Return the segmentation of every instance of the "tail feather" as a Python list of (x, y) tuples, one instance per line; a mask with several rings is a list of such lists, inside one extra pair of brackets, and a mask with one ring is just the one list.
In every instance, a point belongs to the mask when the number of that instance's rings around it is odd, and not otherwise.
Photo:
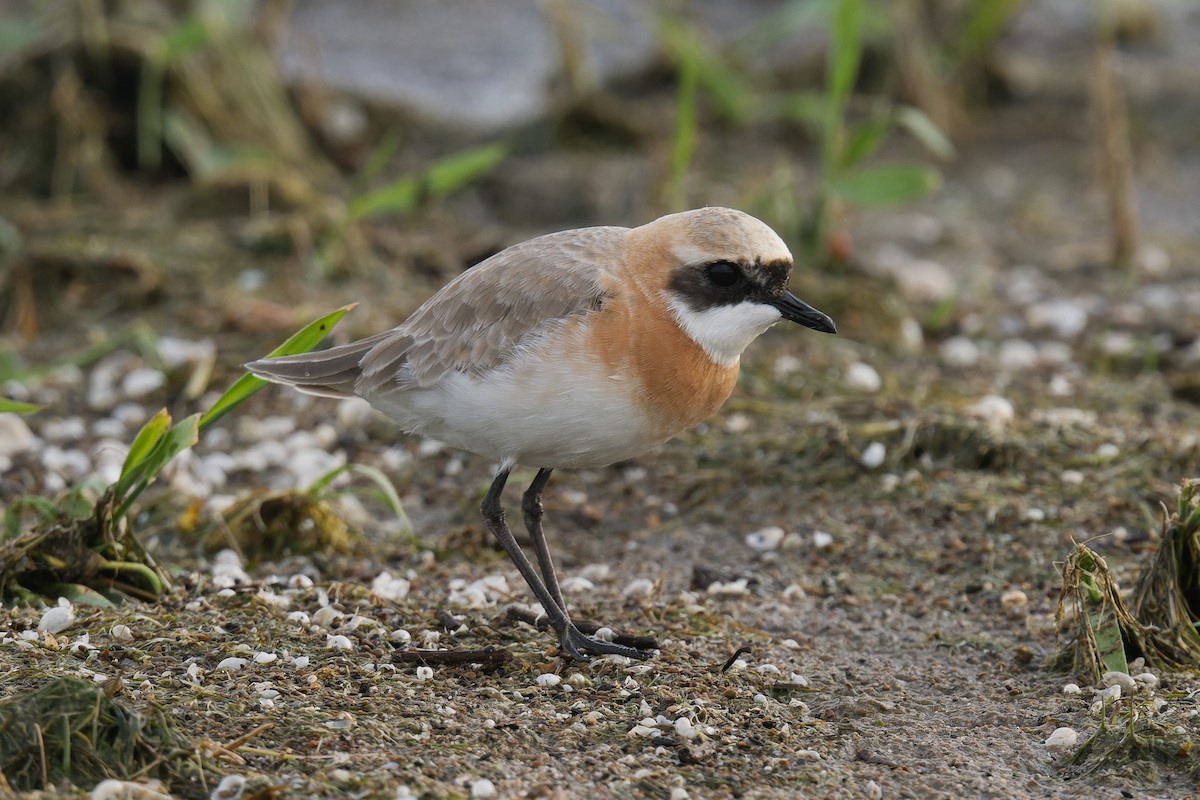
[(383, 333), (371, 337), (318, 352), (257, 360), (243, 365), (249, 372), (269, 382), (291, 386), (302, 392), (319, 396), (337, 398), (355, 397), (355, 387), (361, 375), (360, 363), (365, 355), (388, 334)]

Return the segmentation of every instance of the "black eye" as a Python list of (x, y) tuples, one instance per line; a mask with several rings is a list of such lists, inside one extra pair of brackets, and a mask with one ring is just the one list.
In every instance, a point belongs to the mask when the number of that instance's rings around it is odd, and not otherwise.
[(706, 272), (708, 278), (711, 283), (722, 288), (730, 288), (735, 286), (743, 280), (743, 276), (739, 268), (730, 262), (718, 262), (708, 266)]

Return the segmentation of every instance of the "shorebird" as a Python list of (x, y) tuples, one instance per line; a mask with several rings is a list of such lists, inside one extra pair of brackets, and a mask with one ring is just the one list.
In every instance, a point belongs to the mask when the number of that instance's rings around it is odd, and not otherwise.
[[(481, 504), (483, 518), (545, 611), (563, 653), (581, 661), (596, 653), (648, 658), (648, 652), (584, 635), (569, 618), (542, 526), (542, 492), (555, 468), (602, 466), (637, 456), (703, 421), (721, 407), (734, 388), (744, 348), (773, 324), (786, 320), (821, 332), (836, 333), (834, 321), (787, 290), (793, 259), (782, 239), (762, 221), (734, 209), (710, 207), (668, 215), (637, 228), (593, 227), (548, 234), (509, 247), (453, 279), (396, 328), (320, 352), (255, 361), (245, 366), (255, 375), (317, 396), (366, 399), (408, 433), (433, 437), (449, 445), (499, 461), (495, 477)], [(506, 523), (501, 496), (511, 470), (517, 463), (540, 470), (522, 497), (522, 511), (541, 572), (534, 569)]]

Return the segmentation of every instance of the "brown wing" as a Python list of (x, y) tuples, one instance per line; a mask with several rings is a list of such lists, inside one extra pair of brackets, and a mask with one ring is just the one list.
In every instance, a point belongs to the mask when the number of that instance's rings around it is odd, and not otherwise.
[(452, 280), (396, 329), (317, 354), (262, 360), (246, 367), (267, 380), (290, 384), (303, 391), (330, 396), (366, 396), (392, 387), (429, 386), (453, 370), (478, 374), (504, 362), (524, 337), (547, 323), (601, 308), (606, 296), (606, 278), (620, 258), (627, 228), (601, 227), (550, 234), (509, 247)]

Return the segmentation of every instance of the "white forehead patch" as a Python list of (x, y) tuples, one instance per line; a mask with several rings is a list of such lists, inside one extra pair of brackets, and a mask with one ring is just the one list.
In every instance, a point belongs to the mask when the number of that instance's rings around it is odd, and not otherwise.
[(745, 348), (772, 325), (782, 319), (781, 312), (773, 306), (748, 300), (734, 305), (719, 305), (700, 310), (693, 309), (677, 297), (668, 294), (668, 301), (673, 314), (681, 329), (700, 346), (714, 363), (726, 367), (736, 364)]

